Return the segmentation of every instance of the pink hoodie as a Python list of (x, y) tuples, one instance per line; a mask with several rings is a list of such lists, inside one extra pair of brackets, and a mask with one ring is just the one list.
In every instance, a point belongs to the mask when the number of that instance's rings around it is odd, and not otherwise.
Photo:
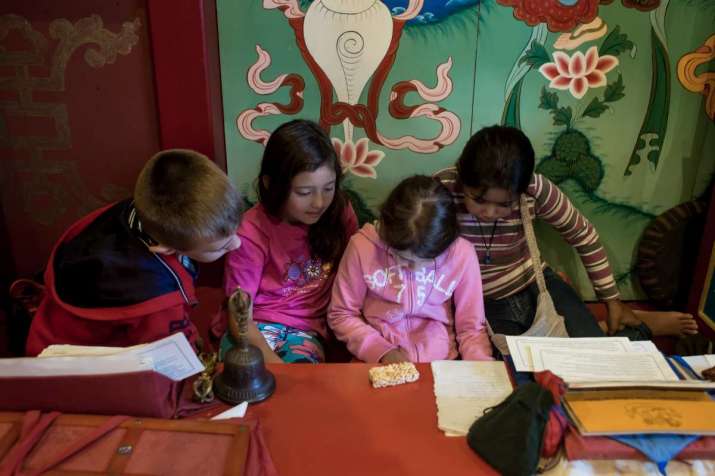
[(455, 359), (459, 352), (464, 360), (491, 360), (491, 347), (486, 330), (479, 264), (473, 246), (463, 238), (459, 238), (430, 264), (414, 271), (398, 263), (385, 243), (381, 241), (374, 226), (367, 223), (350, 241), (340, 263), (333, 287), (331, 303), (328, 310), (328, 323), (339, 339), (345, 342), (353, 355), (366, 362), (377, 362), (390, 350), (399, 348), (414, 362), (427, 362), (443, 359)]

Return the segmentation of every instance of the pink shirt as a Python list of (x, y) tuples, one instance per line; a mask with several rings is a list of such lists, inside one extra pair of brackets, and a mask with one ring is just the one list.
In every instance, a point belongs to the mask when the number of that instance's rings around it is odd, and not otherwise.
[[(259, 322), (273, 322), (303, 330), (314, 331), (326, 337), (326, 311), (335, 274), (333, 269), (338, 263), (324, 263), (318, 258), (311, 258), (308, 240), (308, 226), (290, 224), (268, 214), (262, 205), (258, 204), (245, 213), (237, 233), (242, 241), (241, 246), (228, 254), (225, 262), (224, 289), (228, 296), (238, 285), (252, 296), (254, 304), (254, 319)], [(357, 229), (357, 220), (352, 207), (347, 206), (344, 219), (346, 235), (351, 236)]]
[(353, 355), (366, 362), (377, 362), (390, 350), (400, 348), (412, 362), (427, 362), (443, 359), (455, 359), (459, 352), (464, 360), (491, 360), (491, 346), (486, 330), (479, 264), (473, 246), (461, 237), (431, 263), (412, 270), (398, 263), (380, 239), (373, 225), (367, 224), (351, 238), (340, 264), (334, 285), (328, 315), (328, 323), (338, 339), (344, 341)]

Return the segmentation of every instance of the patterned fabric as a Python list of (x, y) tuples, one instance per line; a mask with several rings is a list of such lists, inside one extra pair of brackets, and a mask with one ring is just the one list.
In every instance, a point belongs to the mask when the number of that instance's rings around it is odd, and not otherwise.
[[(477, 218), (467, 211), (461, 186), (458, 181), (456, 169), (452, 167), (439, 172), (435, 175), (452, 193), (457, 207), (462, 236), (473, 244), (478, 254), (482, 276), (484, 297), (490, 299), (500, 299), (518, 292), (530, 285), (535, 279), (532, 263), (525, 237), (517, 199), (514, 204), (510, 215), (503, 219), (498, 220), (490, 248), (490, 263), (485, 263), (485, 257), (492, 230), (492, 223), (481, 223), (481, 230)], [(530, 203), (530, 211), (533, 216), (553, 226), (569, 244), (576, 249), (585, 267), (598, 298), (602, 300), (618, 298), (619, 294), (605, 251), (593, 226), (572, 204), (556, 185), (541, 175), (534, 173), (526, 193)], [(542, 266), (546, 267), (547, 263), (543, 261)]]
[[(256, 324), (271, 349), (286, 363), (321, 363), (325, 361), (324, 349), (317, 332), (305, 331), (274, 323), (260, 323)], [(221, 340), (220, 351), (221, 360), (226, 352), (236, 344), (231, 335), (225, 334)]]

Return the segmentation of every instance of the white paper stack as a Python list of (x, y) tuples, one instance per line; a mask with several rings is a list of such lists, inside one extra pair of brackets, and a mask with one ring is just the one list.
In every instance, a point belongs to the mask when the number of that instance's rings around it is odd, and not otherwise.
[(632, 342), (623, 337), (575, 338), (559, 338), (508, 336), (507, 342), (517, 371), (536, 371), (549, 370), (569, 383), (619, 381), (624, 382), (649, 381), (654, 382), (671, 382), (680, 380), (665, 358), (650, 341)]
[(182, 332), (154, 342), (130, 347), (108, 347), (65, 345), (53, 345), (48, 347), (36, 358), (6, 359), (0, 360), (0, 376), (39, 375), (68, 375), (117, 373), (153, 370), (164, 375), (173, 380), (179, 381), (201, 372), (205, 368)]
[(448, 436), (465, 436), (473, 422), (482, 415), (485, 409), (496, 405), (505, 399), (512, 391), (512, 386), (504, 363), (500, 361), (477, 362), (473, 361), (434, 361), (431, 365), (434, 381), (434, 389), (437, 407), (438, 427)]

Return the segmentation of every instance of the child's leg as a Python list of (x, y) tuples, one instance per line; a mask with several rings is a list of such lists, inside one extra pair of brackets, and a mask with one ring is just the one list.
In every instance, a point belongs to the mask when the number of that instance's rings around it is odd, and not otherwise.
[(558, 313), (564, 317), (566, 327), (570, 337), (602, 337), (606, 333), (600, 328), (596, 319), (574, 289), (549, 268), (544, 271), (544, 276), (547, 288), (552, 298), (555, 307)]
[(285, 340), (275, 347), (275, 352), (284, 362), (293, 363), (320, 363), (325, 361), (325, 353), (321, 342), (317, 333), (290, 328), (286, 327)]
[(494, 300), (490, 299), (485, 299), (485, 315), (494, 333), (508, 335), (520, 335), (527, 331), (531, 326), (535, 317), (536, 301), (534, 296), (529, 287), (508, 297)]
[[(256, 322), (257, 326), (269, 346), (284, 362), (293, 363), (318, 363), (326, 361), (323, 346), (317, 334), (313, 332), (299, 330), (281, 324)], [(220, 354), (221, 361), (227, 351), (236, 345), (234, 340), (227, 332), (221, 340), (220, 349)]]

